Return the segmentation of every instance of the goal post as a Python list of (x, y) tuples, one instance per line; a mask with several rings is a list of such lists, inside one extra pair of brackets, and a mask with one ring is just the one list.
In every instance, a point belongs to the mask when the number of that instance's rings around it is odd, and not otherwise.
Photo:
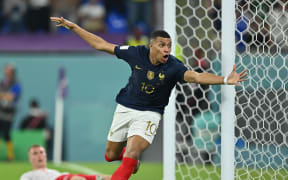
[[(233, 180), (234, 178), (234, 135), (235, 113), (235, 90), (234, 86), (225, 85), (221, 87), (222, 92), (221, 95), (221, 180)], [(222, 76), (228, 76), (231, 71), (233, 66), (235, 63), (235, 52), (236, 48), (235, 43), (235, 27), (236, 23), (235, 10), (235, 0), (222, 0), (222, 34), (221, 38), (222, 45), (221, 50), (222, 72)]]
[[(167, 133), (164, 142), (164, 177), (168, 179), (200, 180), (205, 179), (222, 180), (271, 179), (288, 180), (288, 65), (288, 2), (284, 0), (251, 1), (241, 0), (175, 0), (173, 5), (175, 12), (164, 5), (164, 17), (169, 26), (163, 26), (169, 33), (175, 32), (172, 38), (175, 38), (176, 50), (182, 55), (178, 57), (189, 68), (199, 72), (209, 72), (214, 74), (226, 76), (230, 73), (234, 64), (236, 64), (238, 74), (245, 69), (249, 73), (247, 81), (240, 83), (241, 87), (217, 85), (210, 86), (191, 83), (177, 84), (168, 106), (170, 110), (164, 114), (164, 129)], [(164, 1), (166, 5), (172, 1)]]
[[(175, 93), (175, 89), (173, 89), (170, 96), (168, 105), (165, 109), (165, 112), (163, 118), (163, 153), (163, 180), (175, 180), (175, 125), (176, 113), (175, 100), (176, 96)], [(176, 3), (175, 5), (176, 0), (168, 0), (170, 1), (165, 0), (164, 3), (164, 30), (165, 30), (170, 34), (172, 42), (172, 52), (170, 53), (174, 54), (175, 50), (176, 36), (176, 28), (175, 30), (176, 24), (175, 20), (176, 16)]]
[[(231, 179), (234, 175), (233, 161), (234, 155), (234, 148), (233, 144), (234, 138), (234, 124), (235, 120), (234, 105), (234, 97), (235, 95), (234, 88), (228, 86), (222, 90), (226, 96), (222, 96), (222, 105), (222, 109), (227, 109), (227, 111), (222, 111), (222, 116), (225, 120), (222, 119), (222, 123), (226, 122), (224, 127), (225, 133), (222, 133), (222, 144), (226, 145), (222, 149), (226, 155), (220, 166), (224, 166), (226, 170), (222, 171), (222, 179)], [(181, 145), (176, 142), (174, 138), (176, 138), (176, 109), (175, 101), (176, 97), (175, 88), (171, 94), (169, 104), (166, 108), (164, 116), (164, 150), (163, 155), (164, 171), (163, 175), (164, 179), (174, 180), (176, 178), (175, 173), (176, 163), (176, 147), (181, 149)], [(179, 1), (172, 0), (168, 1), (164, 1), (164, 29), (168, 31), (171, 35), (173, 44), (172, 52), (174, 55), (175, 49), (175, 44), (181, 44), (181, 38), (186, 38), (188, 39), (193, 37), (193, 32), (191, 37), (180, 35), (188, 32), (186, 31), (193, 31), (192, 27), (190, 30), (189, 28), (180, 26), (183, 20), (183, 17), (189, 18), (190, 23), (197, 23), (197, 21), (193, 22), (192, 15), (193, 17), (193, 3), (183, 0)], [(222, 56), (224, 60), (222, 60), (222, 72), (224, 75), (228, 75), (232, 69), (234, 63), (235, 55), (234, 33), (235, 31), (235, 17), (233, 14), (235, 11), (235, 1), (224, 0), (225, 8), (223, 8), (222, 13), (228, 18), (222, 19), (222, 26), (225, 27), (225, 38), (221, 40), (223, 45), (222, 50)], [(190, 48), (194, 48), (189, 45), (181, 49), (180, 52), (186, 58), (191, 58), (191, 56), (184, 53), (190, 50), (186, 50)], [(176, 27), (179, 29), (176, 35)], [(176, 8), (178, 12), (176, 16)], [(185, 29), (181, 32), (181, 28)], [(177, 167), (181, 169), (181, 165)], [(186, 65), (189, 65), (186, 60)], [(189, 15), (189, 8), (191, 13)], [(220, 38), (217, 39), (221, 42)], [(224, 97), (226, 101), (223, 101)]]

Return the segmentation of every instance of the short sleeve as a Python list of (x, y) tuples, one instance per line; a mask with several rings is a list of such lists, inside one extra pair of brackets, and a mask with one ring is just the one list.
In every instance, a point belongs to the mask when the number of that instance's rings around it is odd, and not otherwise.
[(122, 46), (116, 46), (114, 50), (116, 56), (120, 59), (122, 59), (128, 62), (129, 62), (137, 57), (137, 47), (133, 46), (124, 45)]
[(177, 65), (176, 80), (179, 82), (183, 83), (185, 82), (184, 79), (184, 75), (187, 70), (188, 70), (187, 67), (186, 68), (182, 62), (178, 62)]

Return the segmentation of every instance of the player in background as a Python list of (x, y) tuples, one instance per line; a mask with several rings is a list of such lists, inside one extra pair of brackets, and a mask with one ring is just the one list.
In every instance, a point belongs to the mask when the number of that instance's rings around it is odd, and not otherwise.
[(33, 170), (25, 173), (20, 177), (20, 180), (110, 180), (111, 176), (107, 175), (90, 175), (76, 174), (78, 175), (72, 174), (62, 174), (56, 170), (50, 169), (47, 168), (47, 157), (45, 148), (39, 145), (33, 145), (29, 148), (28, 152), (29, 160), (33, 167)]
[[(98, 36), (88, 32), (79, 26), (61, 17), (50, 17), (51, 21), (58, 23), (56, 26), (58, 27), (62, 26), (75, 32), (90, 45), (97, 50), (103, 51), (111, 54), (115, 54), (118, 58), (122, 59), (128, 63), (132, 71), (132, 73), (126, 86), (119, 93), (116, 98), (117, 105), (113, 120), (108, 137), (106, 147), (105, 158), (107, 161), (122, 160), (121, 164), (112, 176), (111, 180), (127, 180), (137, 168), (138, 161), (143, 151), (149, 147), (153, 140), (160, 120), (164, 111), (164, 107), (168, 104), (169, 98), (171, 91), (177, 82), (184, 82), (206, 84), (227, 84), (240, 86), (240, 82), (248, 80), (244, 78), (248, 75), (245, 70), (240, 73), (236, 73), (236, 66), (234, 65), (230, 74), (225, 77), (216, 75), (209, 73), (199, 73), (187, 69), (180, 61), (170, 54), (171, 50), (171, 39), (168, 33), (162, 30), (151, 33), (149, 48), (142, 46), (119, 46), (110, 43)], [(106, 74), (109, 75), (109, 69)]]
[(11, 135), (13, 121), (17, 111), (17, 105), (21, 96), (21, 92), (22, 90), (21, 85), (18, 80), (17, 77), (17, 72), (15, 67), (13, 64), (9, 63), (4, 66), (3, 77), (3, 78), (0, 82), (0, 153), (1, 151), (1, 138), (2, 136), (6, 144), (7, 152), (7, 157), (9, 161), (15, 160), (14, 159), (14, 148)]

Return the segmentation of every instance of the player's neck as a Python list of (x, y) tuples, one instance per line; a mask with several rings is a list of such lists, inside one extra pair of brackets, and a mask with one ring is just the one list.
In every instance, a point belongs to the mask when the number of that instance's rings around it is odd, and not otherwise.
[(150, 54), (152, 53), (149, 54), (149, 59), (152, 65), (156, 66), (160, 64), (155, 57), (153, 58), (154, 57)]

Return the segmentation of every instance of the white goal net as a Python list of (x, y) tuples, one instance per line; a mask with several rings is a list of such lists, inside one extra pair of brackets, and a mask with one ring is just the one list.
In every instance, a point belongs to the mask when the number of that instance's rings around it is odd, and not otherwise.
[[(241, 87), (235, 87), (236, 94), (235, 99), (235, 163), (235, 179), (252, 180), (257, 179), (277, 180), (288, 179), (288, 53), (288, 0), (236, 0), (235, 9), (236, 22), (235, 33), (235, 48), (236, 54), (235, 61), (238, 71), (247, 69), (249, 76), (249, 80), (243, 83)], [(211, 86), (185, 83), (177, 85), (176, 90), (176, 174), (176, 179), (194, 180), (221, 179), (221, 86)], [(176, 0), (176, 28), (177, 40), (176, 55), (190, 68), (199, 72), (208, 72), (221, 75), (221, 37), (226, 35), (221, 33), (221, 0)]]

